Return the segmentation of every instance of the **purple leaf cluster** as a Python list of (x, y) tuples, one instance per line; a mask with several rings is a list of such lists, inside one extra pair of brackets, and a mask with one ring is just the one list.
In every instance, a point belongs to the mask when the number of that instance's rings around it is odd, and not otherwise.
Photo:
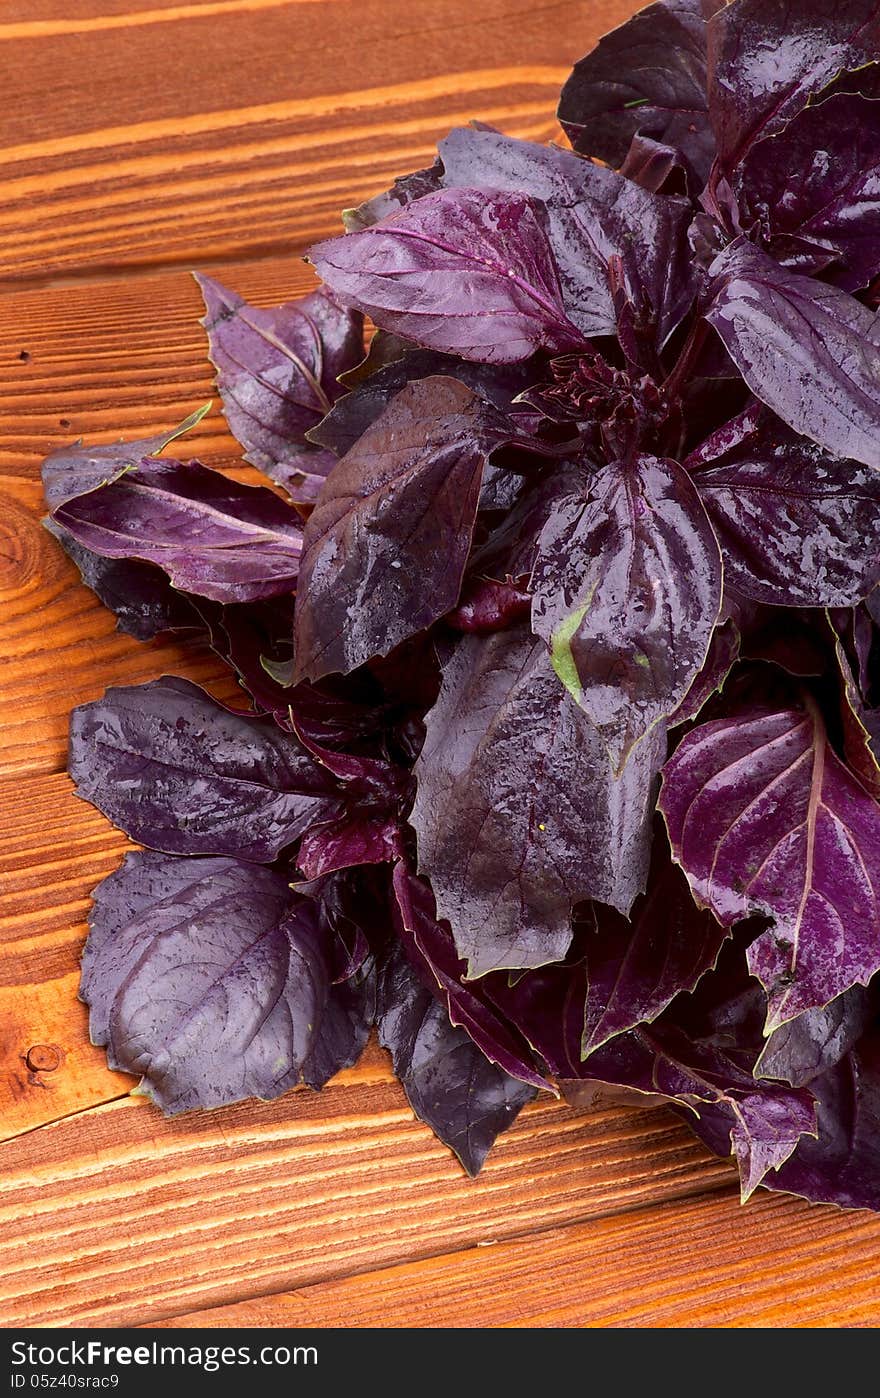
[(142, 442), (56, 451), (44, 465), (49, 527), (126, 631), (144, 640), (170, 628), (204, 638), (239, 677), (243, 703), (232, 709), (173, 676), (107, 694), (72, 716), (70, 767), (79, 791), (141, 846), (96, 892), (81, 984), (94, 1040), (169, 1113), (321, 1084), (357, 1057), (374, 1025), (415, 1110), (476, 1174), (495, 1138), (540, 1090), (587, 1105), (605, 1085), (670, 1101), (711, 1149), (735, 1159), (745, 1199), (760, 1185), (851, 1207), (880, 1207), (880, 1), (656, 0), (576, 64), (558, 108), (571, 148), (527, 143), (481, 125), (449, 133), (434, 163), (345, 215), (347, 232), (310, 249), (322, 287), (300, 301), (264, 310), (202, 276), (210, 354), (229, 427), (270, 484), (249, 487), (163, 451), (193, 424)]

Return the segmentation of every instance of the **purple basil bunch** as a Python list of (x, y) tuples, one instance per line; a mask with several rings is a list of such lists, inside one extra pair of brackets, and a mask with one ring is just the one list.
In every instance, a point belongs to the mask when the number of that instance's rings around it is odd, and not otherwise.
[[(759, 1184), (845, 1205), (880, 1208), (880, 75), (878, 0), (660, 0), (603, 40), (572, 72), (559, 112), (573, 149), (529, 144), (480, 125), (450, 133), (433, 165), (344, 216), (348, 232), (310, 250), (323, 286), (301, 301), (259, 310), (205, 277), (206, 328), (227, 420), (250, 461), (284, 490), (240, 485), (200, 465), (158, 456), (173, 438), (53, 453), (44, 469), (51, 527), (125, 630), (144, 639), (171, 628), (205, 637), (237, 674), (249, 707), (231, 710), (180, 678), (114, 691), (73, 715), (70, 764), (79, 790), (143, 847), (97, 889), (81, 982), (94, 1040), (169, 1113), (322, 1083), (358, 1056), (374, 1024), (417, 1111), (475, 1173), (495, 1137), (540, 1089), (585, 1100), (597, 1081), (672, 1100), (713, 1150), (736, 1156), (745, 1197)], [(377, 328), (365, 352), (363, 316)]]

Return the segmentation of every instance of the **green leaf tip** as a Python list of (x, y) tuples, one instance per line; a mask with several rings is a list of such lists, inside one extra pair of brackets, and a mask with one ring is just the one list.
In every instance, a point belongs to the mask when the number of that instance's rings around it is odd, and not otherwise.
[(576, 702), (581, 703), (582, 689), (571, 647), (571, 641), (590, 606), (590, 598), (582, 606), (564, 618), (553, 634), (551, 640), (551, 661), (556, 674)]
[(212, 400), (209, 400), (193, 412), (178, 425), (161, 436), (159, 445), (152, 455), (157, 456), (171, 443), (194, 428), (210, 411), (212, 407)]

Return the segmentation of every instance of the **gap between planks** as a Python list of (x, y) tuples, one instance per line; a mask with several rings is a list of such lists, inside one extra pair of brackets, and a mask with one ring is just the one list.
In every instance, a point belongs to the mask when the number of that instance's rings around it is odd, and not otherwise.
[(731, 1191), (721, 1186), (698, 1197), (636, 1209), (477, 1248), (454, 1252), (211, 1309), (190, 1312), (146, 1328), (305, 1327), (333, 1328), (484, 1327), (782, 1327), (872, 1326), (880, 1322), (880, 1220), (864, 1212), (847, 1213), (760, 1191), (739, 1213)]
[[(638, 1223), (640, 1216), (671, 1206), (648, 1198), (627, 1206), (612, 1206), (562, 1228), (552, 1219), (498, 1239), (490, 1237), (464, 1249), (440, 1249), (408, 1262), (377, 1270), (368, 1268), (340, 1275), (331, 1274), (304, 1287), (285, 1292), (255, 1290), (250, 1296), (221, 1307), (203, 1306), (154, 1322), (147, 1322), (136, 1328), (242, 1328), (247, 1327), (280, 1328), (304, 1326), (359, 1328), (408, 1327), (414, 1321), (399, 1316), (389, 1323), (384, 1300), (370, 1320), (351, 1315), (349, 1285), (358, 1293), (375, 1289), (380, 1296), (384, 1285), (419, 1274), (432, 1275), (450, 1264), (458, 1271), (470, 1268), (490, 1248), (494, 1257), (512, 1257), (526, 1245), (534, 1243), (536, 1253), (548, 1241), (624, 1217)], [(723, 1179), (685, 1198), (687, 1203), (719, 1198), (736, 1202), (739, 1190)], [(499, 1324), (468, 1317), (467, 1307), (464, 1320), (446, 1314), (431, 1322), (439, 1327)], [(297, 1303), (308, 1307), (311, 1297), (325, 1301), (316, 1311), (296, 1314)], [(328, 1306), (325, 1297), (333, 1298)]]
[(0, 1149), (0, 1324), (131, 1324), (305, 1284), (569, 1223), (730, 1184), (732, 1166), (709, 1156), (681, 1123), (663, 1109), (607, 1110), (586, 1118), (548, 1102), (532, 1104), (499, 1143), (478, 1182), (467, 1180), (448, 1150), (414, 1119), (401, 1089), (380, 1070), (368, 1082), (343, 1074), (321, 1094), (296, 1091), (272, 1103), (253, 1103), (168, 1121), (143, 1100), (123, 1100), (38, 1130)]
[[(178, 262), (159, 262), (155, 258), (142, 262), (98, 264), (68, 269), (61, 273), (34, 274), (20, 279), (0, 279), (0, 297), (29, 292), (49, 293), (77, 288), (100, 287), (118, 282), (130, 283), (133, 279), (148, 280), (176, 274), (193, 275), (193, 259), (186, 257)], [(244, 254), (231, 260), (228, 251), (199, 253), (197, 271), (229, 269), (231, 265), (246, 270), (274, 263), (284, 259), (295, 267), (304, 261), (308, 249), (307, 245), (292, 246), (289, 239), (278, 239), (264, 244), (251, 244)]]

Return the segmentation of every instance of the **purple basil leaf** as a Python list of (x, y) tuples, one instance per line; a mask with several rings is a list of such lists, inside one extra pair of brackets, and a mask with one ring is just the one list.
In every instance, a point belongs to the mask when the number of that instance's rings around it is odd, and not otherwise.
[(309, 254), (319, 273), (343, 301), (369, 314), (376, 324), (426, 347), (486, 363), (515, 363), (540, 349), (555, 351), (576, 348), (583, 340), (566, 316), (554, 258), (536, 208), (526, 196), (455, 188), (427, 195), (373, 227), (316, 245)]
[(304, 553), (295, 624), (297, 677), (319, 678), (333, 672), (349, 672), (377, 655), (387, 655), (396, 645), (432, 624), (457, 603), (470, 547), (487, 450), (490, 408), (454, 378), (435, 377), (411, 383), (403, 388), (335, 470), (305, 528)]
[(378, 1018), (380, 1043), (391, 1051), (394, 1068), (403, 1085), (414, 1112), (433, 1129), (436, 1135), (456, 1153), (468, 1174), (476, 1176), (498, 1134), (512, 1124), (522, 1107), (535, 1096), (535, 1088), (511, 1077), (487, 1058), (464, 1030), (451, 1024), (445, 1007), (423, 985), (399, 948), (383, 968), (379, 981)]
[[(404, 338), (382, 330), (375, 330), (360, 362), (340, 376), (340, 383), (348, 391), (361, 387), (382, 370), (388, 368), (409, 353), (418, 353), (412, 342)], [(313, 429), (309, 434), (309, 440), (316, 440), (315, 433), (319, 429)]]
[(470, 577), (485, 577), (499, 581), (528, 578), (534, 565), (536, 546), (542, 530), (555, 511), (557, 504), (571, 494), (583, 489), (586, 474), (582, 464), (563, 460), (554, 463), (538, 475), (527, 478), (521, 491), (487, 538), (475, 545), (469, 561)]
[(715, 1143), (726, 1138), (739, 1171), (741, 1202), (746, 1203), (758, 1185), (772, 1187), (771, 1181), (785, 1165), (802, 1142), (817, 1137), (817, 1110), (815, 1101), (806, 1088), (798, 1090), (767, 1084), (764, 1091), (746, 1092), (728, 1101), (721, 1097), (715, 1104), (708, 1103), (693, 1117), (689, 1112), (685, 1119), (706, 1144), (724, 1154)]
[(619, 774), (634, 746), (679, 705), (704, 663), (721, 606), (722, 568), (717, 541), (693, 482), (678, 463), (642, 455), (631, 463), (613, 462), (588, 479), (589, 495), (573, 495), (560, 502), (540, 536), (531, 582), (533, 630), (549, 644), (555, 672), (587, 714), (609, 750), (614, 771)]
[(732, 1151), (739, 1167), (744, 1200), (771, 1170), (778, 1169), (805, 1135), (816, 1135), (816, 1105), (811, 1091), (754, 1078), (755, 1061), (763, 1045), (761, 1024), (767, 1000), (756, 983), (748, 977), (741, 943), (731, 941), (723, 949), (716, 968), (702, 977), (693, 993), (680, 995), (658, 1020), (612, 1040), (586, 1060), (581, 1074), (651, 1092), (660, 1092), (681, 1106), (682, 1114), (698, 1135), (722, 1156)]
[(706, 88), (706, 18), (721, 2), (705, 5), (702, 0), (658, 0), (601, 39), (595, 49), (577, 64), (561, 92), (558, 116), (575, 149), (619, 167), (625, 159), (633, 136), (642, 132), (681, 151), (704, 182), (714, 154), (714, 140), (708, 118)]
[(373, 947), (383, 947), (389, 937), (389, 898), (388, 881), (383, 872), (379, 880), (371, 876), (374, 871), (351, 868), (332, 872), (314, 880), (294, 884), (296, 892), (316, 899), (320, 921), (327, 933), (332, 984), (339, 984), (350, 979), (367, 966)]
[(669, 858), (665, 838), (655, 835), (653, 859), (646, 892), (635, 902), (628, 921), (611, 908), (595, 905), (596, 929), (585, 941), (587, 993), (581, 1057), (585, 1057), (613, 1037), (656, 1019), (680, 992), (693, 990), (702, 975), (714, 966), (729, 930), (721, 926), (709, 912), (696, 907), (682, 872)]
[(399, 857), (401, 846), (400, 822), (390, 817), (357, 810), (353, 814), (314, 828), (302, 837), (296, 861), (307, 880), (319, 878), (332, 871), (367, 864), (389, 862)]
[[(359, 803), (360, 812), (376, 816), (397, 815), (411, 800), (412, 777), (407, 768), (414, 759), (408, 748), (411, 726), (430, 705), (439, 687), (439, 670), (430, 641), (423, 641), (421, 645), (401, 648), (372, 672), (362, 671), (352, 678), (323, 680), (318, 685), (300, 684), (289, 692), (291, 726), (305, 747), (328, 772), (346, 783), (345, 801)], [(384, 690), (383, 670), (387, 670), (390, 687)]]
[[(729, 235), (718, 220), (702, 210), (695, 213), (688, 230), (688, 244), (697, 267), (703, 272), (709, 267), (714, 259), (730, 243)], [(724, 377), (721, 366), (712, 365), (708, 371), (703, 371), (703, 377)], [(722, 347), (717, 345), (717, 350), (723, 355)]]
[[(413, 782), (410, 772), (385, 755), (394, 724), (391, 714), (349, 703), (337, 711), (331, 699), (329, 714), (324, 705), (325, 695), (309, 685), (298, 685), (291, 693), (290, 724), (305, 748), (326, 771), (345, 784), (346, 812), (338, 823), (326, 830), (326, 839), (316, 832), (314, 841), (307, 846), (307, 857), (322, 863), (327, 858), (334, 863), (349, 849), (352, 863), (382, 862), (399, 854), (398, 828), (402, 809), (411, 805)], [(334, 719), (349, 723), (349, 737), (359, 730), (370, 732), (370, 739), (356, 752), (340, 750), (333, 743)], [(363, 819), (369, 824), (361, 830), (357, 829)], [(373, 857), (354, 858), (359, 852)], [(328, 733), (324, 718), (331, 720)]]
[(823, 102), (834, 96), (845, 94), (871, 99), (880, 98), (880, 63), (875, 56), (870, 62), (854, 70), (842, 70), (812, 99), (816, 103)]
[(317, 425), (343, 391), (338, 376), (358, 363), (363, 354), (362, 317), (341, 306), (327, 289), (320, 289), (299, 300), (268, 309), (256, 308), (209, 276), (195, 274), (207, 307), (202, 323), (207, 331), (211, 359), (217, 370), (217, 383), (229, 427), (244, 449), (245, 458), (288, 489), (297, 499), (303, 498), (302, 486), (309, 476), (324, 479), (334, 461), (305, 438), (309, 429)]
[(45, 497), (49, 508), (53, 513), (69, 502), (116, 480), (148, 457), (156, 456), (169, 444), (196, 426), (210, 410), (209, 402), (174, 428), (150, 438), (132, 442), (120, 442), (98, 447), (84, 447), (80, 444), (58, 449), (45, 458), (41, 469)]
[(467, 960), (472, 979), (499, 968), (523, 969), (562, 959), (571, 940), (572, 904), (592, 897), (627, 912), (644, 885), (647, 869), (655, 773), (666, 746), (661, 726), (640, 748), (616, 783), (597, 734), (552, 670), (545, 647), (520, 629), (462, 639), (445, 669), (439, 701), (426, 717), (427, 739), (414, 771), (419, 785), (411, 820), (418, 834), (419, 870), (431, 880), (440, 916), (450, 921), (459, 955)]
[(880, 808), (832, 752), (820, 713), (811, 699), (807, 708), (776, 711), (757, 709), (695, 727), (666, 764), (659, 805), (667, 821), (674, 856), (687, 874), (694, 896), (727, 926), (753, 913), (767, 915), (774, 923), (749, 946), (748, 967), (768, 991), (767, 1033), (807, 1010), (821, 1007), (857, 984), (866, 985), (880, 968)]
[(241, 485), (194, 461), (187, 463), (146, 457), (111, 482), (72, 499), (54, 511), (54, 518), (80, 545), (107, 558), (134, 559), (159, 565), (179, 589), (221, 602), (241, 602), (287, 593), (295, 589), (302, 546), (302, 523), (297, 512), (266, 487)]
[(765, 1180), (767, 1187), (787, 1191), (817, 1202), (830, 1202), (842, 1207), (880, 1209), (880, 1032), (876, 1029), (863, 1037), (855, 1049), (831, 1071), (811, 1084), (818, 1098), (818, 1140), (803, 1140), (792, 1157), (776, 1175)]
[(438, 375), (456, 378), (480, 397), (502, 409), (507, 409), (517, 394), (528, 386), (533, 372), (527, 365), (491, 365), (473, 364), (431, 350), (411, 350), (377, 370), (338, 401), (319, 425), (310, 434), (310, 440), (328, 448), (339, 457), (345, 455), (378, 418), (391, 400), (409, 383)]
[(354, 679), (343, 681), (335, 676), (314, 685), (305, 683), (295, 686), (288, 693), (292, 724), (300, 739), (308, 749), (324, 760), (336, 752), (342, 761), (371, 761), (379, 735), (388, 722), (387, 706), (383, 706), (380, 688), (372, 683), (360, 691)]
[(762, 403), (750, 397), (746, 407), (732, 418), (713, 430), (684, 459), (684, 467), (689, 473), (696, 474), (706, 466), (725, 460), (739, 448), (754, 446), (766, 438), (769, 422), (778, 423)]
[(333, 782), (291, 734), (283, 732), (271, 721), (229, 711), (190, 681), (168, 676), (140, 686), (109, 689), (102, 699), (75, 709), (72, 716), (69, 767), (80, 797), (91, 802), (137, 842), (173, 854), (225, 854), (242, 859), (268, 863), (312, 825), (335, 818), (341, 806)]
[(312, 430), (310, 440), (328, 449), (337, 458), (344, 457), (379, 418), (398, 393), (411, 382), (440, 374), (455, 377), (460, 364), (454, 357), (427, 350), (414, 350), (377, 369), (363, 382), (341, 397), (320, 423)]
[(343, 224), (348, 232), (360, 231), (374, 225), (417, 199), (442, 188), (442, 162), (436, 157), (432, 165), (397, 178), (390, 190), (377, 195), (354, 208), (342, 210)]
[(118, 629), (144, 642), (168, 630), (202, 629), (202, 620), (188, 598), (173, 587), (165, 573), (155, 565), (128, 559), (122, 560), (105, 558), (85, 548), (51, 517), (46, 516), (44, 526), (58, 541), (79, 570), (82, 580), (116, 616)]
[(717, 258), (710, 269), (713, 299), (706, 314), (754, 394), (776, 412), (795, 432), (808, 437), (832, 454), (880, 469), (880, 317), (841, 290), (787, 271), (753, 245), (738, 240)]
[(260, 602), (232, 604), (221, 607), (198, 600), (193, 604), (207, 627), (211, 646), (236, 672), (240, 683), (250, 697), (253, 707), (258, 713), (271, 714), (282, 727), (290, 727), (291, 692), (288, 671), (292, 666), (293, 596), (285, 596)]
[(582, 1063), (588, 989), (588, 971), (586, 961), (573, 950), (564, 962), (545, 965), (512, 978), (507, 972), (489, 975), (485, 981), (486, 993), (510, 1022), (514, 1023), (552, 1074), (562, 1083), (579, 1077), (583, 1069)]
[(447, 626), (466, 633), (489, 634), (526, 620), (530, 611), (531, 597), (525, 586), (499, 582), (489, 579), (477, 578), (465, 585), (457, 607), (443, 619)]
[(842, 4), (826, 0), (760, 0), (741, 0), (722, 6), (708, 24), (709, 67), (708, 72), (709, 109), (717, 144), (720, 169), (729, 173), (757, 139), (781, 130), (805, 105), (843, 69), (857, 69), (876, 59), (880, 38), (880, 4), (875, 0), (848, 0)]
[(841, 265), (831, 270), (833, 282), (849, 292), (868, 286), (880, 267), (880, 108), (876, 101), (841, 93), (802, 111), (778, 134), (753, 145), (733, 182), (743, 228), (756, 227), (772, 254), (783, 261), (791, 240), (811, 242), (838, 259)]
[(875, 800), (880, 800), (880, 767), (876, 745), (877, 726), (864, 702), (840, 637), (835, 632), (835, 654), (840, 684), (840, 711), (843, 741), (843, 749), (847, 764)]
[(143, 1088), (166, 1113), (221, 1105), (253, 1096), (271, 1099), (300, 1081), (330, 989), (326, 958), (312, 902), (292, 895), (284, 878), (274, 872), (228, 858), (182, 860), (136, 851), (97, 889), (82, 974), (81, 995), (91, 1007), (92, 1041), (107, 1045), (111, 1067), (143, 1076)]
[(630, 921), (601, 904), (584, 905), (576, 911), (580, 932), (566, 963), (544, 966), (512, 979), (500, 974), (486, 977), (486, 991), (522, 1032), (554, 1073), (570, 1081), (589, 1071), (582, 1060), (613, 1039), (658, 1018), (682, 991), (691, 990), (714, 965), (728, 934), (707, 912), (696, 909), (683, 875), (670, 861), (666, 839), (656, 836), (648, 890), (634, 905)]
[(627, 300), (635, 305), (639, 318), (652, 322), (657, 345), (661, 347), (689, 309), (695, 288), (687, 257), (686, 231), (692, 212), (687, 203), (651, 193), (619, 175), (556, 147), (537, 145), (489, 131), (457, 127), (440, 145), (447, 186), (475, 185), (514, 194), (521, 191), (538, 201), (558, 272), (566, 315), (586, 336), (614, 334), (617, 318), (610, 280), (610, 263), (616, 260)]
[(856, 986), (825, 1006), (807, 1011), (782, 1025), (768, 1039), (756, 1066), (756, 1076), (784, 1081), (795, 1087), (805, 1086), (832, 1069), (853, 1047), (866, 1031), (876, 1015), (876, 999), (864, 987)]
[(736, 449), (728, 460), (698, 472), (696, 484), (723, 551), (726, 581), (742, 595), (755, 601), (783, 606), (851, 606), (868, 594), (880, 578), (880, 474), (855, 462), (836, 459), (804, 439), (764, 442)]
[(679, 150), (669, 145), (658, 142), (637, 133), (633, 138), (627, 155), (619, 170), (621, 175), (653, 193), (683, 195), (687, 192), (689, 181), (687, 167)]
[(339, 1071), (356, 1063), (364, 1049), (376, 1017), (376, 974), (374, 961), (370, 960), (344, 980), (330, 986), (311, 1043), (308, 1055), (302, 1066), (303, 1082), (318, 1091)]
[(528, 1043), (513, 1025), (503, 1020), (485, 993), (485, 982), (468, 983), (463, 981), (465, 966), (458, 956), (448, 923), (437, 922), (435, 899), (428, 885), (412, 873), (402, 860), (395, 867), (393, 878), (395, 897), (395, 924), (407, 955), (424, 981), (426, 974), (432, 987), (435, 981), (446, 1003), (451, 1023), (464, 1028), (485, 1056), (512, 1076), (538, 1088), (551, 1086), (537, 1069)]
[(721, 691), (730, 672), (740, 655), (741, 637), (735, 618), (729, 617), (716, 627), (712, 635), (706, 660), (678, 706), (668, 718), (668, 727), (672, 728), (696, 718), (702, 708), (715, 693)]

